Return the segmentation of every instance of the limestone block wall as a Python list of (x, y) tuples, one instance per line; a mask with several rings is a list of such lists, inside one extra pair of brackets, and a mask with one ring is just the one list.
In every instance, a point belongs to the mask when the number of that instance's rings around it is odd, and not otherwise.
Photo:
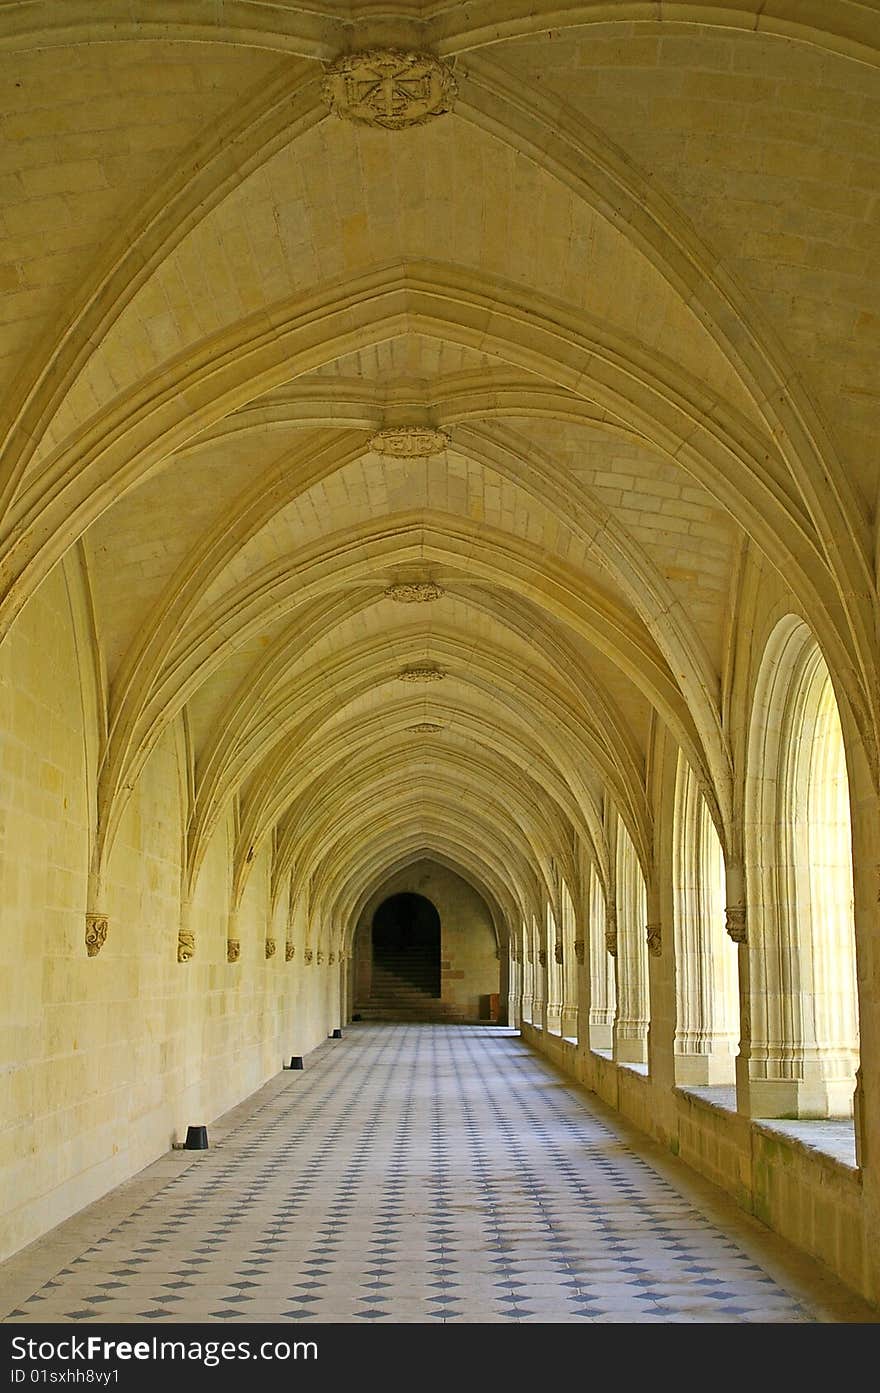
[[(132, 791), (110, 857), (105, 907), (111, 927), (99, 955), (88, 958), (84, 940), (90, 841), (89, 797), (95, 778), (71, 610), (64, 569), (55, 569), (0, 648), (0, 907), (0, 1256), (9, 1255), (136, 1172), (181, 1138), (188, 1123), (208, 1123), (274, 1076), (291, 1053), (307, 1054), (339, 1022), (333, 1010), (338, 969), (305, 966), (301, 942), (292, 962), (285, 955), (286, 902), (271, 920), (267, 851), (255, 859), (238, 914), (241, 960), (227, 963), (230, 829), (221, 823), (214, 835), (193, 895), (190, 923), (196, 937), (196, 955), (187, 963), (177, 962), (185, 801), (182, 741), (177, 727), (165, 732)], [(277, 948), (270, 959), (264, 949), (274, 921)]]
[(357, 983), (363, 991), (369, 982), (372, 918), (379, 905), (391, 895), (407, 892), (423, 895), (435, 905), (441, 920), (441, 1003), (457, 1017), (475, 1021), (480, 1018), (480, 997), (499, 992), (500, 968), (491, 916), (483, 899), (467, 881), (440, 863), (424, 859), (398, 872), (370, 897), (358, 918), (354, 963)]

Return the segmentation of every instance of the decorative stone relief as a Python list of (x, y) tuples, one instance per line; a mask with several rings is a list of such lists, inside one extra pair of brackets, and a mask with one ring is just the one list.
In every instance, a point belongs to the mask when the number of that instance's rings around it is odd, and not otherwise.
[(428, 603), (440, 599), (445, 593), (442, 588), (432, 582), (417, 582), (415, 583), (400, 583), (389, 586), (384, 592), (385, 596), (398, 603)]
[(318, 949), (316, 953), (316, 961), (317, 965), (323, 965), (324, 959), (324, 955), (323, 950)]
[(177, 959), (179, 963), (184, 963), (190, 961), (194, 955), (195, 949), (195, 935), (193, 930), (181, 929), (178, 934)]
[(311, 965), (313, 958), (313, 951), (309, 948), (304, 949), (304, 960), (307, 965)]
[(227, 939), (227, 963), (234, 963), (239, 961), (241, 952), (240, 941), (236, 939)]
[(617, 945), (618, 941), (617, 930), (616, 909), (612, 906), (606, 906), (605, 927), (605, 943), (606, 951), (613, 957), (617, 957)]
[(389, 49), (374, 49), (352, 54), (344, 54), (326, 67), (324, 82), (324, 97), (332, 112), (341, 117), (358, 123), (390, 130), (398, 130), (425, 123), (452, 110), (458, 89), (452, 69), (447, 63), (427, 53)]
[(545, 949), (541, 948), (538, 953), (538, 960), (539, 964), (542, 968), (546, 968), (547, 964), (547, 953)]
[(661, 928), (660, 924), (648, 924), (646, 927), (646, 938), (648, 951), (651, 956), (660, 957), (662, 950), (662, 943)]
[(289, 962), (293, 960), (295, 955), (295, 944), (287, 940), (285, 947), (285, 960)]
[(451, 439), (447, 432), (427, 426), (417, 425), (405, 425), (394, 427), (387, 427), (377, 432), (370, 438), (369, 448), (380, 455), (406, 459), (426, 458), (442, 453), (451, 443)]
[(576, 960), (579, 965), (583, 965), (585, 961), (585, 940), (582, 938), (576, 938), (574, 941), (574, 949)]
[(443, 725), (439, 723), (427, 722), (421, 722), (408, 727), (407, 730), (414, 733), (436, 733), (444, 729)]
[(415, 666), (403, 669), (399, 674), (400, 680), (407, 682), (430, 682), (442, 680), (446, 677), (446, 672), (435, 665), (425, 665), (423, 666)]
[(747, 912), (745, 906), (726, 906), (726, 931), (733, 942), (737, 944), (744, 944), (748, 942), (747, 935)]
[(267, 960), (273, 957), (276, 952), (276, 942), (274, 938), (267, 938), (265, 941), (265, 956)]
[(104, 914), (91, 912), (86, 914), (85, 941), (88, 957), (97, 956), (106, 941), (109, 925), (108, 917)]
[(328, 965), (333, 966), (336, 960), (336, 956), (334, 952), (330, 952), (328, 958)]
[(554, 954), (555, 960), (558, 965), (563, 965), (564, 961), (564, 953), (563, 944), (557, 940), (554, 945)]

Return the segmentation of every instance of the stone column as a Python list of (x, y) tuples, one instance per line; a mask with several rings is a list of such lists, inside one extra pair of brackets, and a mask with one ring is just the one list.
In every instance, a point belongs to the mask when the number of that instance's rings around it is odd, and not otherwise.
[(645, 940), (646, 905), (643, 879), (631, 841), (621, 828), (618, 837), (617, 854), (617, 1010), (614, 1027), (614, 1060), (620, 1063), (647, 1063), (647, 1038), (650, 1015), (649, 1008), (648, 952)]
[(612, 900), (606, 908), (601, 883), (593, 867), (590, 874), (588, 924), (588, 973), (590, 986), (588, 1045), (591, 1050), (610, 1052), (613, 1046), (613, 1025), (616, 1012), (615, 960), (617, 939), (616, 906)]

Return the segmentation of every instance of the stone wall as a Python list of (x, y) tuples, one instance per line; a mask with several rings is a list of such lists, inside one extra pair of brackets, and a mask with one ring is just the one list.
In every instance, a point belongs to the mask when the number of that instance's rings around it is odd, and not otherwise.
[(0, 1257), (10, 1254), (144, 1167), (184, 1134), (188, 1123), (208, 1123), (266, 1082), (292, 1053), (306, 1054), (340, 1023), (329, 1004), (337, 990), (338, 966), (304, 966), (301, 942), (293, 963), (285, 960), (283, 930), (271, 960), (264, 955), (270, 912), (266, 851), (256, 859), (243, 894), (238, 923), (242, 957), (228, 964), (226, 945), (229, 912), (228, 825), (218, 825), (195, 888), (190, 923), (196, 937), (196, 955), (186, 964), (177, 961), (185, 784), (179, 731), (171, 727), (157, 744), (129, 798), (110, 857), (106, 899), (110, 930), (98, 956), (87, 957), (84, 938), (89, 862), (89, 789), (95, 787), (75, 640), (64, 570), (54, 570), (0, 649), (0, 902), (3, 930), (0, 1014), (3, 1064), (0, 1080)]

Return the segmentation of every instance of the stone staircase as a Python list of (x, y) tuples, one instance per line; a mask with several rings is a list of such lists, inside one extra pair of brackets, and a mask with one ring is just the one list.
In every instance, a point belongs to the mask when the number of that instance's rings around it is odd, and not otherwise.
[(362, 1020), (389, 1021), (447, 1021), (454, 1018), (454, 1012), (440, 1000), (436, 950), (412, 947), (398, 953), (388, 950), (374, 958), (371, 993), (368, 1000), (356, 1002), (355, 1010)]

